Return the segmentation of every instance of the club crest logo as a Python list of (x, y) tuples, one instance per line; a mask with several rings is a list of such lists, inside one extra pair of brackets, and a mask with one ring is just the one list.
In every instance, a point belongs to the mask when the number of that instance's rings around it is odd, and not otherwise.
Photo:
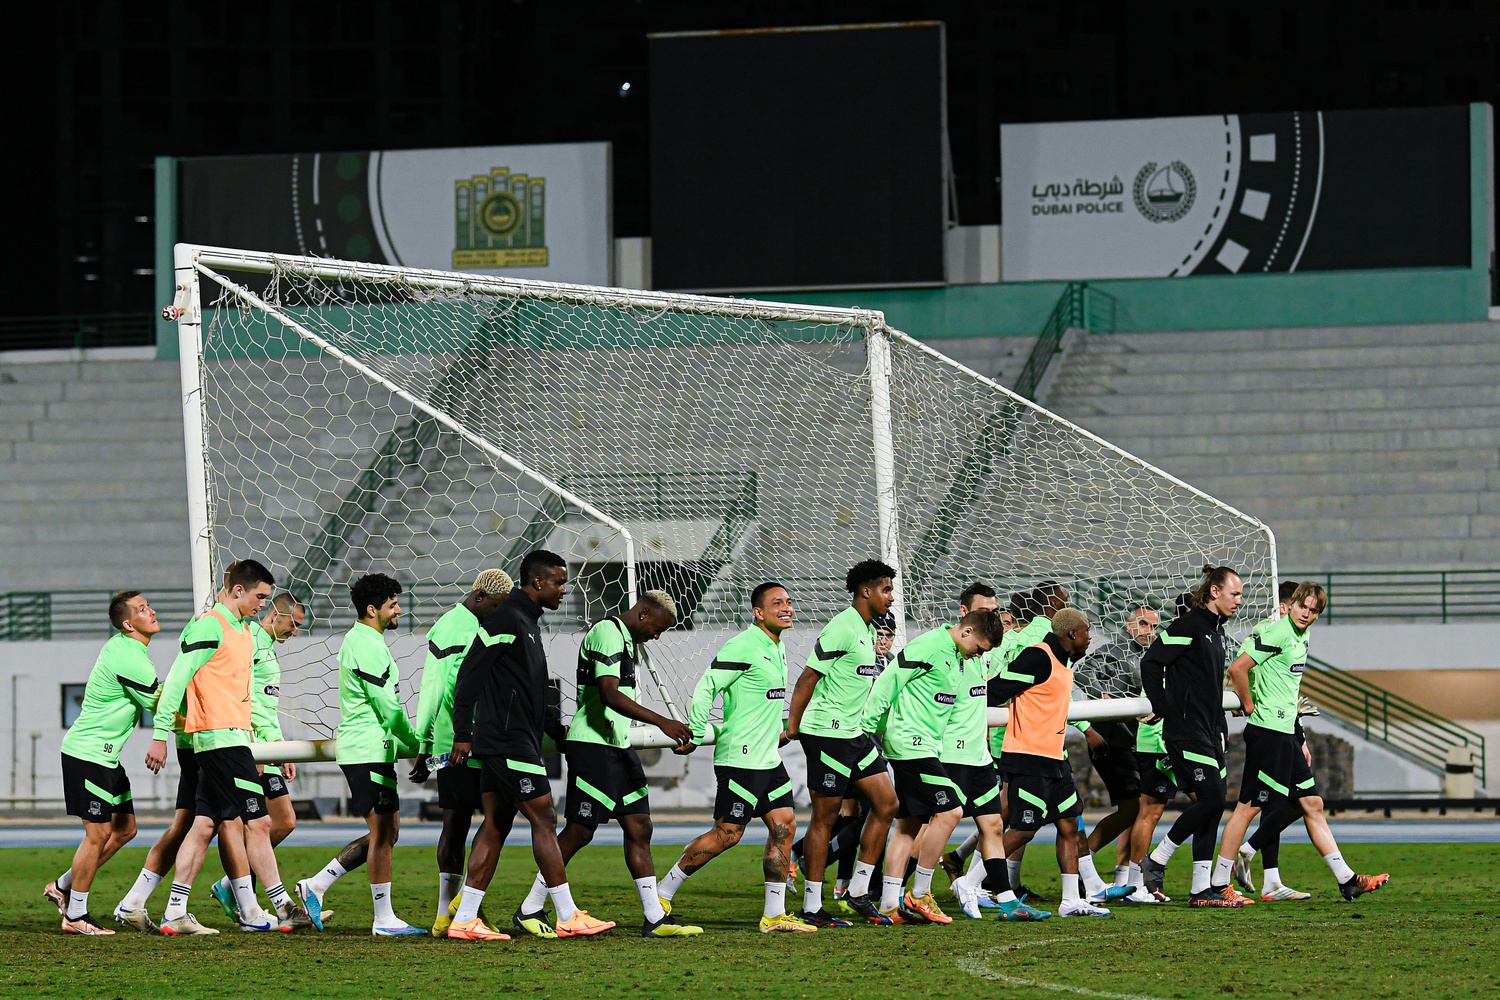
[(534, 785), (531, 778), (527, 777), (523, 777), (519, 779), (518, 787), (520, 792), (524, 794), (530, 794), (534, 789)]
[(510, 167), (495, 167), (487, 174), (455, 181), (455, 246), (452, 259), (455, 270), (495, 268), (546, 267), (550, 260), (545, 238), (546, 178), (511, 172)]
[(1268, 801), (1269, 797), (1269, 792), (1263, 788), (1258, 794), (1258, 801), (1263, 803)]
[(836, 783), (836, 776), (831, 773), (826, 773), (823, 778), (823, 786), (826, 788), (831, 789), (835, 787)]
[(101, 815), (101, 810), (100, 803), (96, 801), (91, 801), (89, 804), (88, 811), (90, 815)]
[(948, 793), (944, 789), (939, 789), (935, 792), (934, 801), (939, 805), (946, 805), (948, 802)]
[(1035, 811), (1031, 809), (1026, 809), (1023, 813), (1022, 823), (1029, 825), (1036, 823)]
[(744, 804), (739, 802), (735, 802), (731, 809), (731, 816), (735, 818), (740, 818), (744, 816), (745, 808)]
[(593, 812), (592, 806), (592, 802), (588, 801), (583, 801), (579, 807), (579, 815), (586, 818), (591, 817)]
[(252, 797), (245, 800), (245, 812), (252, 814), (259, 812), (259, 802), (257, 798)]
[(1202, 768), (1194, 768), (1194, 778), (1196, 782), (1203, 782), (1206, 780), (1204, 772)]
[(1192, 173), (1183, 161), (1175, 160), (1163, 165), (1153, 161), (1147, 163), (1137, 172), (1133, 187), (1133, 198), (1135, 206), (1144, 217), (1154, 223), (1172, 223), (1180, 220), (1190, 212), (1196, 200), (1196, 182)]

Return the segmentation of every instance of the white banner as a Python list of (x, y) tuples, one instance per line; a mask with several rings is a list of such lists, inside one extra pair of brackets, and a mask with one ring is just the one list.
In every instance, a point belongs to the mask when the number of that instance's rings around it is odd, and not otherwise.
[[(1231, 239), (1215, 246), (1233, 212), (1265, 213), (1266, 206), (1249, 197), (1237, 199), (1241, 168), (1240, 119), (1233, 115), (1068, 123), (1005, 125), (1001, 127), (1004, 281), (1176, 276), (1191, 274), (1213, 253), (1211, 269), (1238, 272), (1249, 251)], [(1268, 135), (1269, 150), (1251, 144), (1251, 156), (1275, 154), (1275, 135)]]
[(373, 229), (387, 262), (399, 265), (598, 285), (612, 285), (611, 165), (609, 143), (579, 143), (371, 152), (367, 174)]

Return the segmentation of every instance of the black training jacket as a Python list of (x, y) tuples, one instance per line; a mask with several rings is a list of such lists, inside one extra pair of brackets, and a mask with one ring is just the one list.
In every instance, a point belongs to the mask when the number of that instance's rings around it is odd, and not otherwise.
[(522, 754), (527, 761), (540, 761), (548, 690), (548, 670), (539, 622), (544, 609), (518, 588), (483, 621), (457, 673), (453, 710), (454, 742), (472, 742), (472, 755), (482, 757)]
[(1163, 741), (1205, 743), (1222, 750), (1227, 733), (1227, 723), (1222, 701), (1226, 661), (1225, 618), (1198, 606), (1178, 617), (1161, 630), (1141, 660), (1142, 682), (1155, 714), (1163, 717)]

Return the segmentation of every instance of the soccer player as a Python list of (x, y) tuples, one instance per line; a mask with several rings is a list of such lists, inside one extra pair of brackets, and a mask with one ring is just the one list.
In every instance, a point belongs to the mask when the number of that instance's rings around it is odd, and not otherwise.
[(557, 610), (566, 592), (568, 569), (563, 557), (545, 550), (534, 550), (521, 561), (516, 590), (482, 623), (458, 671), (453, 710), (454, 740), (449, 767), (463, 767), (471, 754), (480, 760), (484, 823), (476, 834), (458, 910), (446, 936), (463, 940), (509, 940), (509, 936), (490, 927), (479, 918), (479, 908), (494, 873), (501, 848), (518, 810), (530, 823), (533, 854), (554, 907), (553, 934), (558, 937), (586, 936), (607, 932), (616, 924), (594, 918), (575, 905), (557, 837), (555, 810), (541, 750), (547, 712), (548, 670), (539, 621), (545, 610)]
[[(252, 719), (255, 742), (279, 742), (284, 738), (279, 725), (279, 700), (281, 670), (274, 646), (296, 634), (305, 621), (305, 608), (289, 593), (283, 592), (270, 601), (270, 610), (260, 622), (251, 621), (249, 626), (255, 646), (252, 668)], [(270, 839), (273, 847), (279, 845), (297, 825), (286, 782), (295, 779), (296, 764), (261, 765), (261, 780), (271, 821)], [(227, 874), (211, 887), (211, 892), (232, 919), (238, 920), (239, 914), (230, 879)]]
[[(932, 875), (962, 814), (962, 795), (939, 759), (945, 733), (953, 718), (960, 690), (966, 692), (983, 671), (976, 659), (996, 646), (1003, 637), (999, 617), (994, 610), (975, 610), (961, 617), (956, 625), (935, 629), (912, 640), (897, 653), (894, 664), (877, 679), (861, 721), (861, 730), (868, 734), (884, 733), (882, 747), (894, 771), (898, 808), (896, 823), (887, 848), (880, 911), (894, 923), (953, 922), (938, 905), (931, 892)], [(928, 828), (921, 844), (911, 890), (903, 895), (906, 865), (924, 823)]]
[(1161, 631), (1142, 659), (1142, 682), (1154, 713), (1163, 720), (1162, 734), (1178, 788), (1195, 796), (1162, 840), (1141, 862), (1143, 880), (1148, 893), (1162, 892), (1166, 867), (1178, 845), (1192, 838), (1193, 871), (1189, 905), (1193, 907), (1243, 906), (1243, 898), (1231, 888), (1219, 893), (1210, 888), (1214, 849), (1226, 795), (1226, 718), (1222, 706), (1226, 648), (1225, 623), (1239, 610), (1244, 587), (1238, 573), (1227, 567), (1206, 566), (1192, 607)]
[(1251, 639), (1251, 648), (1237, 657), (1229, 668), (1229, 677), (1248, 719), (1245, 731), (1246, 757), (1239, 801), (1225, 828), (1222, 845), (1212, 874), (1211, 891), (1232, 899), (1229, 883), (1237, 852), (1248, 826), (1260, 809), (1277, 806), (1285, 799), (1295, 800), (1303, 811), (1309, 835), (1338, 882), (1343, 899), (1351, 901), (1386, 884), (1390, 875), (1358, 875), (1344, 860), (1326, 820), (1311, 769), (1296, 736), (1300, 684), (1307, 657), (1307, 633), (1327, 605), (1325, 589), (1313, 582), (1300, 584), (1290, 598), (1287, 613)]
[[(1101, 820), (1087, 836), (1087, 848), (1091, 854), (1100, 851), (1108, 842), (1120, 838), (1125, 848), (1117, 852), (1115, 885), (1128, 887), (1129, 835), (1140, 812), (1141, 776), (1134, 752), (1139, 728), (1135, 720), (1092, 723), (1085, 730), (1091, 763), (1105, 785), (1115, 811)], [(1160, 622), (1158, 611), (1144, 603), (1129, 610), (1124, 622), (1124, 633), (1092, 651), (1079, 662), (1075, 671), (1075, 693), (1097, 698), (1134, 698), (1141, 689), (1139, 665), (1141, 657), (1155, 638)], [(1129, 895), (1129, 891), (1111, 894), (1115, 898)], [(1105, 901), (1091, 893), (1092, 901)]]
[[(1065, 749), (1068, 710), (1072, 700), (1073, 672), (1070, 664), (1085, 655), (1091, 640), (1088, 618), (1077, 609), (1063, 608), (1051, 615), (1051, 632), (1041, 641), (1021, 651), (1008, 666), (996, 672), (989, 684), (989, 701), (994, 707), (1010, 701), (1010, 716), (1003, 745), (1002, 764), (1008, 778), (1009, 822), (1004, 843), (1007, 856), (1032, 839), (1039, 828), (1049, 823), (1057, 827), (1056, 854), (1062, 877), (1062, 898), (1059, 916), (1109, 916), (1109, 910), (1094, 905), (1080, 893), (1078, 857), (1088, 847), (1078, 831), (1081, 806)], [(1019, 904), (1013, 891), (1001, 890), (996, 899), (1003, 904), (1015, 901), (1018, 906), (1002, 908), (1002, 919), (1034, 920), (1049, 915)]]
[[(429, 775), (426, 758), (450, 754), (453, 741), (453, 702), (458, 670), (481, 624), (515, 588), (512, 578), (501, 569), (486, 569), (479, 573), (469, 594), (435, 622), (428, 632), (428, 650), (421, 677), (415, 729), (421, 743), (420, 754), (408, 777), (414, 782), (424, 782)], [(474, 811), (482, 808), (479, 761), (471, 758), (465, 767), (442, 766), (437, 773), (438, 799), (442, 814), (442, 829), (437, 842), (438, 902), (431, 934), (442, 938), (451, 922), (450, 906), (462, 887), (467, 839)]]
[[(954, 710), (944, 734), (939, 760), (951, 780), (958, 786), (963, 803), (963, 816), (975, 818), (981, 864), (974, 865), (969, 874), (951, 881), (964, 913), (974, 919), (980, 918), (979, 889), (991, 892), (1003, 887), (988, 876), (989, 868), (1005, 869), (1000, 793), (995, 767), (987, 742), (987, 683), (998, 668), (998, 658), (991, 652), (979, 657), (975, 676), (957, 692)], [(1000, 611), (994, 589), (978, 581), (970, 585), (959, 597), (959, 618), (974, 610)]]
[[(648, 590), (625, 612), (592, 625), (580, 647), (577, 670), (577, 706), (565, 742), (568, 766), (567, 823), (557, 840), (565, 863), (592, 840), (599, 825), (616, 818), (624, 836), (624, 855), (644, 911), (643, 938), (701, 935), (703, 928), (677, 923), (661, 904), (650, 849), (652, 829), (646, 776), (639, 756), (630, 745), (630, 723), (632, 719), (655, 726), (682, 747), (692, 740), (687, 725), (652, 711), (636, 702), (637, 661), (646, 643), (658, 638), (676, 622), (676, 604), (665, 590)], [(530, 892), (511, 919), (517, 928), (543, 937), (555, 934), (542, 909), (548, 897), (547, 884), (539, 872)]]
[[(282, 886), (270, 837), (270, 821), (259, 776), (250, 748), (252, 730), (251, 683), (254, 641), (245, 620), (260, 612), (271, 593), (274, 577), (259, 561), (246, 559), (229, 566), (223, 598), (183, 631), (178, 654), (162, 688), (160, 707), (186, 705), (184, 730), (192, 740), (199, 772), (194, 820), (174, 860), (176, 871), (160, 930), (169, 936), (215, 934), (186, 909), (192, 882), (200, 870), (210, 840), (218, 833), (221, 841), (235, 835), (225, 821), (240, 818), (250, 868), (261, 880), (278, 915), (274, 921), (259, 907), (250, 884), (251, 872), (229, 871), (243, 930), (292, 930), (313, 925), (310, 917)], [(148, 767), (157, 772), (164, 765), (173, 712), (163, 709), (154, 716), (154, 738), (147, 755)]]
[(794, 623), (794, 606), (787, 589), (777, 582), (758, 584), (750, 596), (753, 623), (724, 644), (695, 687), (688, 724), (692, 741), (673, 752), (690, 754), (709, 732), (709, 716), (715, 701), (722, 698), (723, 720), (716, 737), (714, 764), (717, 786), (712, 829), (692, 841), (658, 887), (668, 913), (672, 899), (690, 876), (740, 841), (751, 818), (759, 815), (769, 831), (763, 860), (764, 904), (759, 931), (815, 933), (818, 927), (786, 911), (785, 898), (795, 826), (791, 781), (778, 751), (788, 740), (782, 714), (788, 677), (782, 633)]
[(865, 798), (872, 807), (861, 834), (859, 854), (844, 903), (863, 919), (879, 924), (888, 922), (868, 895), (870, 882), (898, 806), (884, 756), (873, 739), (860, 731), (860, 718), (878, 672), (874, 618), (887, 614), (894, 599), (894, 568), (877, 560), (864, 560), (847, 572), (845, 584), (852, 604), (825, 625), (792, 692), (787, 729), (788, 739), (799, 739), (806, 755), (812, 815), (805, 837), (803, 867), (805, 881), (802, 920), (819, 927), (848, 927), (851, 923), (829, 913), (824, 907), (823, 890), (830, 840), (845, 797), (855, 793)]
[[(418, 751), (420, 742), (399, 700), (399, 671), (386, 642), (385, 633), (397, 625), (401, 611), (399, 600), (403, 585), (383, 573), (360, 576), (349, 589), (357, 620), (343, 638), (339, 651), (340, 721), (337, 731), (336, 759), (350, 787), (351, 814), (363, 817), (369, 830), (366, 860), (374, 911), (371, 932), (373, 936), (409, 936), (429, 933), (396, 917), (391, 900), (393, 848), (399, 837), (399, 800), (395, 767), (399, 742), (410, 754)], [(330, 886), (349, 869), (336, 858), (315, 877), (297, 882), (296, 890), (310, 913), (321, 923), (322, 901)], [(356, 846), (351, 843), (340, 855)]]
[(88, 913), (88, 897), (95, 872), (137, 834), (130, 781), (118, 758), (143, 709), (153, 708), (159, 686), (155, 669), (146, 652), (152, 637), (162, 629), (147, 598), (138, 591), (122, 591), (112, 596), (107, 613), (116, 633), (104, 645), (89, 676), (79, 715), (62, 740), (61, 759), (67, 813), (81, 818), (85, 832), (68, 871), (44, 888), (44, 895), (61, 909), (64, 933), (108, 937), (116, 932), (102, 926)]

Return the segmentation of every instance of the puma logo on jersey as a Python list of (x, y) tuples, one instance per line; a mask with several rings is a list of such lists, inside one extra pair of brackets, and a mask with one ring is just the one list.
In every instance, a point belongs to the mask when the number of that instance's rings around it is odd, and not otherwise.
[(785, 700), (787, 690), (783, 687), (767, 689), (766, 696), (767, 700)]

